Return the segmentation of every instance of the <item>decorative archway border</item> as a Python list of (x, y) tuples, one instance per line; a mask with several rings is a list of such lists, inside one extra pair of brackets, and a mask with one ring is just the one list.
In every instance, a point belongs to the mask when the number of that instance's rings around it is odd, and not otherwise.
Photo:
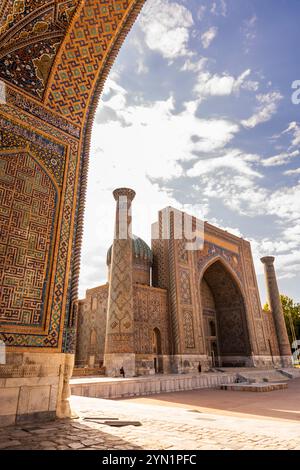
[[(146, 0), (136, 0), (130, 12), (127, 16), (122, 28), (119, 32), (111, 49), (109, 57), (107, 56), (102, 68), (102, 72), (98, 77), (93, 96), (87, 115), (83, 130), (83, 138), (81, 160), (81, 173), (78, 192), (79, 191), (78, 199), (76, 228), (74, 250), (74, 260), (72, 272), (71, 290), (70, 297), (70, 309), (72, 309), (72, 303), (77, 300), (80, 269), (81, 249), (83, 234), (85, 204), (87, 187), (88, 174), (91, 142), (92, 130), (95, 116), (99, 102), (104, 86), (115, 60), (126, 37), (138, 16)], [(71, 326), (73, 326), (71, 321)]]
[[(3, 332), (2, 335), (11, 351), (66, 352), (74, 352), (75, 341), (76, 305), (80, 264), (80, 256), (83, 228), (83, 220), (91, 134), (94, 116), (103, 87), (112, 65), (125, 38), (146, 0), (80, 0), (78, 7), (66, 31), (65, 37), (52, 64), (53, 72), (47, 83), (47, 90), (55, 91), (55, 86), (63, 90), (66, 84), (76, 99), (80, 96), (81, 102), (85, 94), (82, 117), (79, 122), (77, 117), (62, 113), (49, 98), (47, 91), (42, 101), (38, 96), (33, 97), (16, 85), (7, 83), (6, 92), (7, 102), (0, 107), (0, 115), (4, 116), (10, 123), (9, 131), (13, 134), (14, 130), (27, 133), (24, 137), (29, 143), (32, 138), (31, 133), (41, 139), (40, 135), (62, 146), (68, 159), (61, 196), (61, 212), (59, 218), (59, 231), (54, 250), (54, 256), (57, 262), (56, 267), (49, 275), (47, 280), (53, 293), (53, 303), (49, 300), (47, 307), (47, 321), (49, 321), (49, 335), (23, 334), (17, 331), (13, 333)], [(90, 54), (90, 62), (94, 64), (93, 78), (89, 87), (76, 95), (75, 91), (85, 79), (88, 66), (84, 59), (86, 53)], [(81, 22), (88, 25), (85, 30), (86, 43), (74, 34), (74, 26), (81, 14), (86, 15)], [(93, 48), (85, 47), (88, 43), (99, 44), (99, 37), (102, 42), (104, 54), (93, 61)], [(65, 73), (64, 66), (66, 65), (73, 70), (74, 60), (83, 75), (76, 76), (71, 73), (63, 78), (58, 72)], [(70, 51), (67, 46), (73, 42), (74, 47), (73, 56), (71, 52), (66, 63), (60, 63), (64, 51)], [(104, 11), (98, 16), (92, 14), (100, 8), (107, 8), (107, 19)], [(67, 106), (73, 101), (66, 96)], [(90, 36), (96, 32), (96, 40)], [(57, 83), (52, 90), (53, 79)], [(102, 28), (106, 23), (108, 30)], [(95, 25), (97, 30), (91, 31)], [(76, 48), (78, 53), (74, 55)], [(28, 145), (24, 142), (24, 148)]]

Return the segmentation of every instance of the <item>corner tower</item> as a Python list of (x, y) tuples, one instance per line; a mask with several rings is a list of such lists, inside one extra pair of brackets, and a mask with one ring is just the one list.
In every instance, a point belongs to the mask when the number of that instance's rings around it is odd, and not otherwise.
[(280, 296), (277, 281), (274, 264), (275, 258), (272, 256), (266, 256), (260, 259), (264, 265), (266, 285), (270, 309), (273, 317), (278, 343), (281, 362), (283, 367), (292, 367), (292, 356), (286, 327), (284, 317)]
[(111, 256), (111, 266), (109, 278), (109, 285), (106, 334), (105, 344), (104, 365), (106, 369), (106, 374), (110, 376), (119, 375), (120, 367), (124, 368), (126, 376), (135, 376), (134, 325), (133, 294), (132, 230), (131, 223), (131, 205), (136, 193), (130, 188), (119, 188), (113, 191), (113, 195), (116, 201), (116, 207), (115, 230)]

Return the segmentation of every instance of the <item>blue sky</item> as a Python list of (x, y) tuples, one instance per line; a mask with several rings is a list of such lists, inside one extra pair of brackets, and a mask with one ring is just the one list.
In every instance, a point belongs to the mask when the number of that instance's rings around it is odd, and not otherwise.
[(281, 292), (299, 301), (300, 255), (300, 106), (292, 103), (292, 82), (299, 80), (300, 0), (148, 0), (139, 18), (125, 41), (106, 84), (96, 116), (93, 132), (80, 288), (81, 298), (86, 289), (106, 281), (105, 255), (113, 235), (114, 203), (111, 192), (116, 186), (130, 186), (138, 192), (134, 204), (134, 232), (150, 243), (150, 227), (159, 209), (169, 205), (182, 209), (251, 241), (262, 301), (266, 299), (260, 256), (271, 254), (276, 256), (276, 264)]

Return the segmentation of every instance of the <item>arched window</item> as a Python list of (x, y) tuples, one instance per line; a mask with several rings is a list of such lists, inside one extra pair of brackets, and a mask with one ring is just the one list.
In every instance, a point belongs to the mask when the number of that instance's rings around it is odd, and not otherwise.
[(95, 329), (94, 328), (91, 332), (90, 339), (90, 345), (89, 354), (91, 355), (95, 355), (96, 351), (97, 340), (96, 333)]
[(159, 329), (158, 328), (154, 328), (153, 333), (153, 350), (154, 354), (156, 354), (160, 355), (161, 353), (161, 334)]

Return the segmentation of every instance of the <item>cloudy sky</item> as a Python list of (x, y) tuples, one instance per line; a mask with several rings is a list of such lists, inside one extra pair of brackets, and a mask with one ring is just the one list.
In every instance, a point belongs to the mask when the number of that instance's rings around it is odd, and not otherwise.
[(147, 0), (143, 11), (124, 43), (108, 80), (97, 112), (93, 131), (80, 286), (80, 297), (84, 296), (85, 290), (106, 281), (106, 251), (113, 237), (114, 203), (111, 191), (118, 186), (130, 186), (138, 192), (134, 204), (134, 232), (150, 243), (150, 225), (156, 219), (158, 210), (168, 205), (185, 210), (251, 241), (262, 301), (265, 297), (262, 266), (259, 259), (262, 255), (275, 254), (281, 292), (300, 300), (300, 105), (292, 103), (292, 83), (299, 79), (300, 1), (294, 0)]

